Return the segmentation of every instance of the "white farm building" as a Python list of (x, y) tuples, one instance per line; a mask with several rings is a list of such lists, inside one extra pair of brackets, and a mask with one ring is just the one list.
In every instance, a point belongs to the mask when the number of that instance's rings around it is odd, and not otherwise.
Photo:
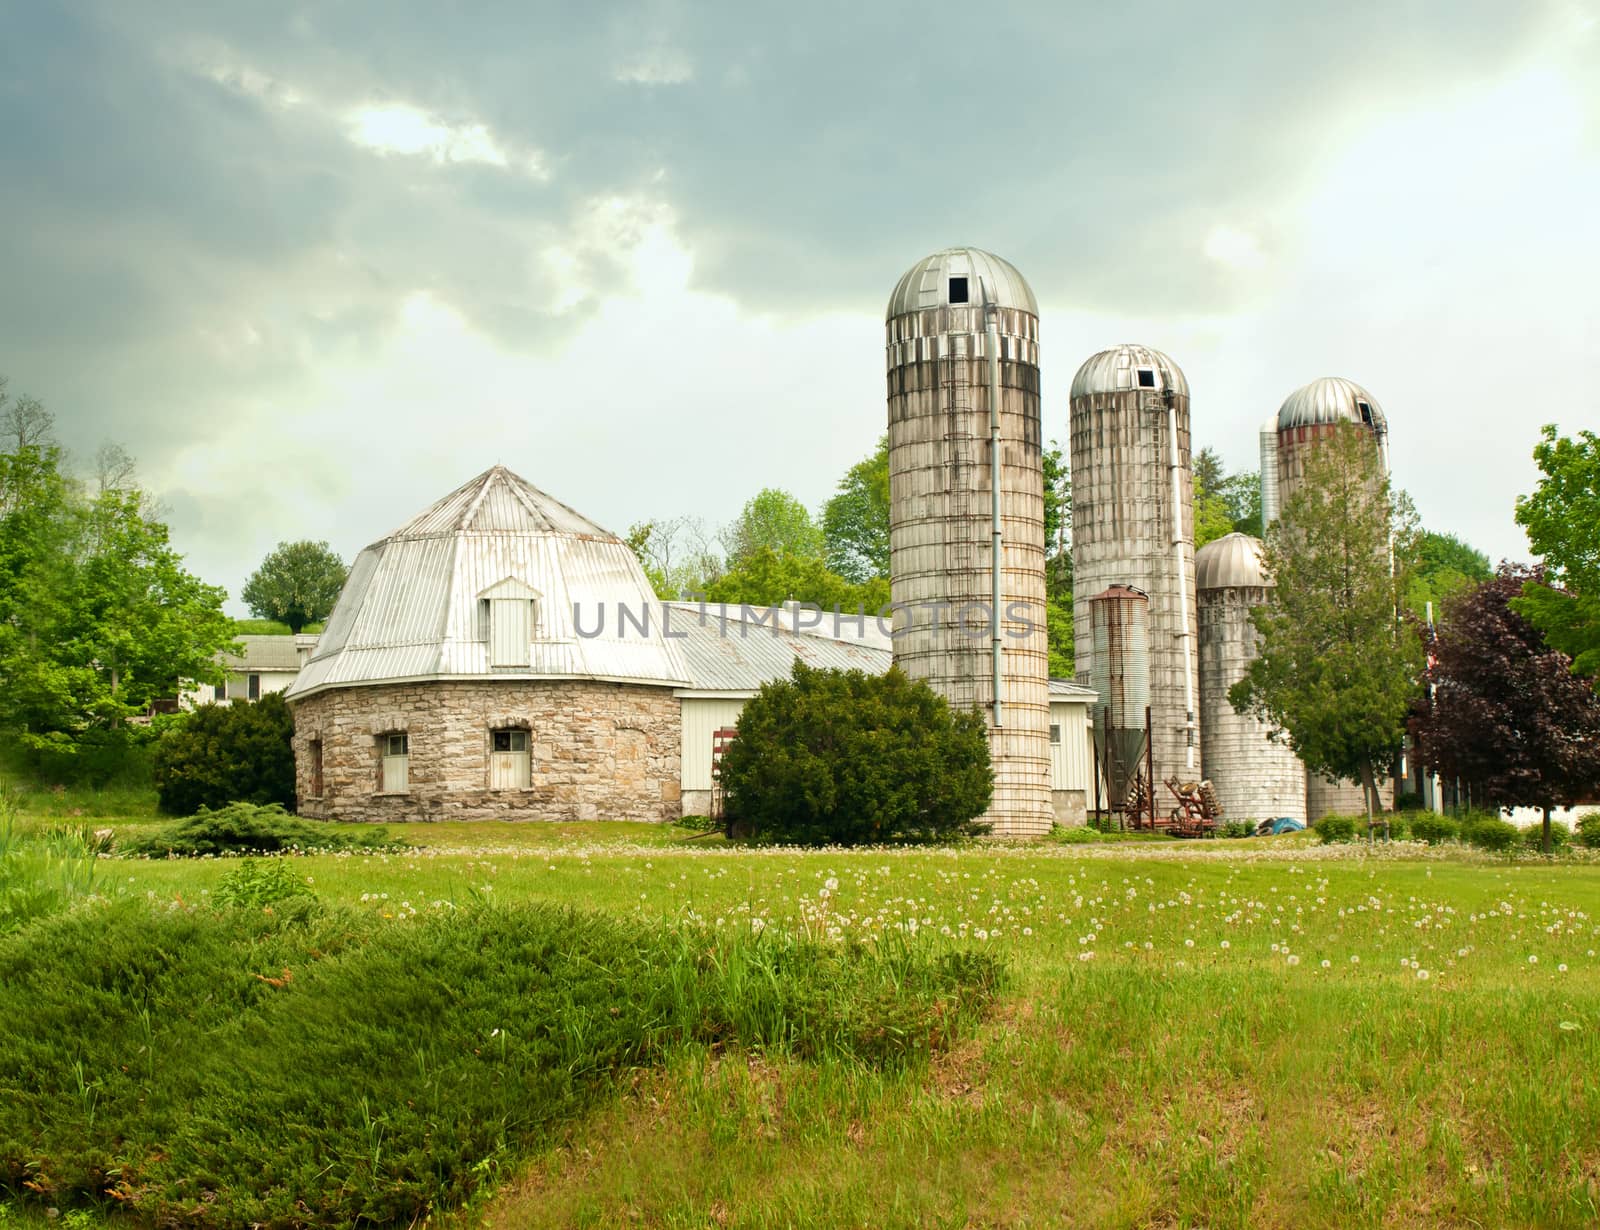
[[(883, 673), (891, 664), (890, 640), (875, 623), (805, 612), (660, 603), (627, 543), (498, 465), (446, 496), (358, 556), (321, 638), (286, 694), (294, 709), (298, 805), (305, 815), (345, 819), (667, 820), (710, 810), (715, 741), (764, 682), (789, 675), (794, 662)], [(1050, 689), (1051, 757), (1056, 818), (1079, 823), (1092, 790), (1087, 717), (1092, 691), (1054, 680)]]

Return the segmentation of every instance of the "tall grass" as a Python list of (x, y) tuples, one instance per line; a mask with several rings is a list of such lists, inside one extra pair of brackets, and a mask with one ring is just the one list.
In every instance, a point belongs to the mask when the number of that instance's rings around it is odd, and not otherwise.
[(17, 823), (17, 804), (10, 794), (0, 790), (0, 936), (17, 929), (32, 920), (56, 913), (94, 893), (96, 878), (95, 862), (100, 843), (88, 828), (59, 827), (41, 831), (23, 831)]
[(44, 921), (0, 946), (0, 1187), (60, 1204), (111, 1199), (146, 1221), (222, 1227), (405, 1223), (466, 1198), (591, 1103), (615, 1078), (693, 1045), (896, 1067), (944, 1046), (980, 1012), (999, 985), (994, 957), (939, 957), (920, 945), (822, 946), (771, 932), (727, 936), (551, 907), (481, 908), (405, 923), (381, 923), (296, 897), (268, 910), (160, 909), (132, 900)]

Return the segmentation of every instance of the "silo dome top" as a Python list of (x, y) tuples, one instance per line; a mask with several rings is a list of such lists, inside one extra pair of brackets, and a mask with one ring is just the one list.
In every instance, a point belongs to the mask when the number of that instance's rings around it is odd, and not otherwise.
[(1262, 541), (1252, 536), (1237, 531), (1210, 542), (1195, 553), (1196, 588), (1200, 591), (1229, 588), (1270, 586), (1262, 565)]
[(1176, 394), (1188, 397), (1189, 389), (1181, 368), (1167, 355), (1150, 347), (1133, 344), (1124, 344), (1097, 353), (1084, 362), (1074, 377), (1069, 397), (1140, 390), (1171, 390)]
[(1349, 422), (1368, 425), (1381, 433), (1387, 428), (1384, 412), (1371, 394), (1353, 381), (1334, 377), (1325, 377), (1307, 384), (1290, 395), (1280, 409), (1277, 421), (1279, 430), (1297, 427)]
[(917, 262), (900, 279), (888, 303), (886, 319), (950, 304), (982, 306), (986, 301), (1005, 308), (1019, 309), (1038, 316), (1038, 306), (1033, 292), (1021, 273), (1009, 262), (987, 251), (970, 247), (955, 247), (936, 252)]

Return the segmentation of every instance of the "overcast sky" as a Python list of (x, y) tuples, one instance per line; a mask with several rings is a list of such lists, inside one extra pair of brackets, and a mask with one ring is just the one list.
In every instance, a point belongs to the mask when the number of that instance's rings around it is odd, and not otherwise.
[(195, 571), (233, 592), (276, 541), (326, 538), (346, 557), (497, 461), (609, 528), (685, 513), (725, 523), (760, 486), (785, 486), (815, 507), (884, 430), (882, 306), (902, 271), (929, 250), (960, 243), (996, 250), (1025, 272), (1040, 299), (1045, 436), (1066, 442), (1070, 377), (1091, 352), (1127, 340), (1166, 349), (1189, 374), (1196, 442), (1254, 469), (1257, 425), (1298, 385), (1327, 374), (1363, 383), (1389, 413), (1394, 473), (1432, 528), (1458, 533), (1494, 557), (1526, 555), (1512, 502), (1537, 481), (1530, 455), (1540, 423), (1600, 427), (1600, 2), (1589, 0), (1292, 5), (1104, 4), (542, 4), (0, 2), (0, 372), (55, 411), (62, 440), (80, 458), (112, 439), (134, 452)]

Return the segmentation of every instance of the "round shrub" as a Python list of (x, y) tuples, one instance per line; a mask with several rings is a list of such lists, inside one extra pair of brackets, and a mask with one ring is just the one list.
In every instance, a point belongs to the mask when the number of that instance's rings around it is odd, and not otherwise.
[(1509, 822), (1485, 816), (1465, 824), (1462, 829), (1462, 839), (1472, 845), (1490, 851), (1501, 852), (1510, 851), (1521, 838), (1519, 830)]
[(1577, 818), (1576, 823), (1577, 838), (1580, 844), (1586, 848), (1600, 848), (1600, 811), (1586, 812)]
[[(1319, 819), (1311, 826), (1323, 843), (1347, 842), (1354, 840), (1357, 830), (1357, 816), (1328, 815)], [(1365, 817), (1360, 817), (1360, 824), (1365, 828)]]
[[(1570, 848), (1573, 842), (1573, 831), (1565, 824), (1552, 820), (1550, 831), (1552, 853), (1560, 852)], [(1532, 851), (1543, 852), (1543, 824), (1541, 820), (1524, 827), (1521, 831), (1523, 844)]]
[(257, 702), (199, 706), (163, 735), (155, 750), (154, 775), (160, 807), (170, 815), (192, 815), (204, 807), (215, 809), (236, 801), (260, 804), (277, 803), (293, 809), (296, 799), (292, 742), (293, 718), (282, 696), (268, 693)]
[(1438, 845), (1445, 841), (1457, 839), (1460, 834), (1460, 827), (1454, 820), (1444, 816), (1422, 813), (1411, 818), (1410, 827), (1411, 835), (1416, 840), (1425, 842), (1430, 845)]
[(729, 824), (743, 827), (759, 842), (815, 845), (937, 841), (980, 834), (988, 827), (975, 821), (990, 805), (992, 778), (984, 717), (975, 712), (957, 713), (924, 683), (914, 682), (896, 668), (884, 675), (818, 669), (796, 662), (791, 678), (767, 683), (745, 707), (720, 765)]

